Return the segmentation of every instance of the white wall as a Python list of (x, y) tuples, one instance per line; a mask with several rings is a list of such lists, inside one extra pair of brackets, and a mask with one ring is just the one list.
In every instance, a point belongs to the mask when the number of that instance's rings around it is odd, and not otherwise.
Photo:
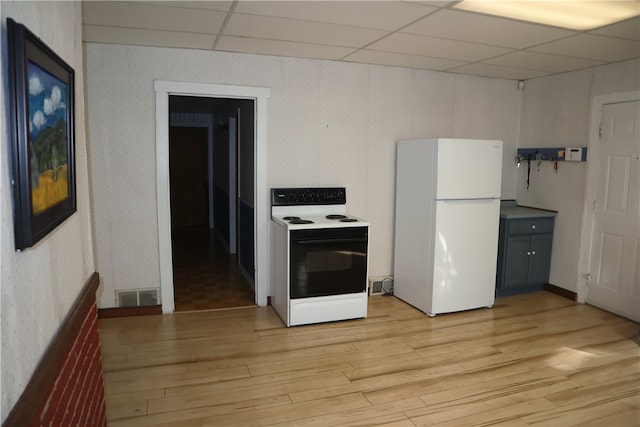
[[(633, 60), (611, 65), (527, 81), (523, 95), (520, 140), (520, 147), (525, 148), (550, 147), (583, 147), (588, 145), (592, 97), (640, 89), (640, 60)], [(539, 171), (534, 161), (531, 172), (530, 189), (526, 190), (526, 164), (522, 165), (517, 174), (517, 200), (521, 204), (559, 211), (555, 223), (550, 280), (551, 284), (576, 292), (578, 281), (578, 259), (585, 193), (585, 176), (587, 163), (560, 162), (556, 173), (550, 162), (543, 162)]]
[[(395, 141), (400, 138), (444, 136), (504, 139), (506, 164), (515, 155), (521, 94), (513, 81), (501, 80), (399, 68), (325, 61), (190, 50), (86, 44), (88, 126), (94, 202), (97, 264), (104, 286), (100, 307), (115, 306), (114, 289), (159, 287), (158, 246), (155, 189), (155, 112), (153, 80), (166, 80), (267, 87), (271, 89), (268, 113), (268, 186), (347, 186), (348, 211), (371, 221), (371, 276), (392, 274), (395, 167)], [(515, 198), (515, 171), (507, 170), (503, 180), (503, 198)]]
[(9, 153), (10, 131), (7, 126), (2, 126), (2, 149), (0, 153), (0, 222), (1, 318), (2, 401), (0, 418), (4, 420), (24, 389), (46, 348), (86, 282), (94, 271), (86, 149), (84, 102), (83, 53), (81, 39), (81, 4), (77, 2), (3, 2), (2, 7), (2, 108), (0, 120), (7, 124), (9, 117), (8, 92), (6, 18), (10, 17), (25, 25), (75, 69), (75, 126), (77, 198), (77, 212), (32, 248), (19, 253), (14, 250), (11, 192), (9, 170)]

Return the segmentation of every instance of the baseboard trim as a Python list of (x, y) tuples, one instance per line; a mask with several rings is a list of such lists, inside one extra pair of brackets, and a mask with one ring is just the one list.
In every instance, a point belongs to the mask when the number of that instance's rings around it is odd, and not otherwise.
[(152, 305), (150, 306), (128, 307), (105, 308), (103, 309), (98, 309), (98, 318), (101, 319), (109, 318), (126, 317), (140, 316), (153, 315), (157, 315), (162, 314), (162, 305)]
[(567, 290), (551, 284), (545, 284), (544, 286), (544, 290), (558, 295), (564, 297), (573, 301), (577, 301), (577, 293), (572, 291)]
[(58, 375), (59, 370), (66, 358), (87, 314), (96, 302), (96, 294), (99, 284), (99, 274), (95, 271), (84, 286), (69, 312), (53, 337), (49, 346), (45, 351), (31, 378), (17, 402), (3, 423), (3, 427), (16, 426), (27, 426), (32, 425), (33, 419), (38, 413)]

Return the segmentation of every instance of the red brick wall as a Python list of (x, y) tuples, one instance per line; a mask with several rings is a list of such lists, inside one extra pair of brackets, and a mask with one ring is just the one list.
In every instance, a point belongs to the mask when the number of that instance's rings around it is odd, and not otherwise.
[(34, 420), (32, 426), (50, 425), (57, 426), (106, 426), (106, 417), (104, 399), (104, 385), (102, 375), (102, 366), (98, 327), (97, 308), (95, 300), (77, 334), (55, 380), (48, 393), (46, 399)]
[(98, 325), (98, 313), (95, 294), (99, 285), (99, 273), (93, 273), (64, 320), (41, 359), (24, 391), (3, 423), (2, 427), (50, 426), (106, 427), (106, 416), (101, 352)]

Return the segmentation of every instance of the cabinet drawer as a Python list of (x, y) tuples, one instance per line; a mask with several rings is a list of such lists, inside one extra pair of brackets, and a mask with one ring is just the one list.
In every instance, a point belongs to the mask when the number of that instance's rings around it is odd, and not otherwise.
[(528, 234), (549, 233), (553, 232), (554, 218), (537, 218), (535, 219), (526, 219), (512, 220), (508, 221), (508, 235), (521, 234)]

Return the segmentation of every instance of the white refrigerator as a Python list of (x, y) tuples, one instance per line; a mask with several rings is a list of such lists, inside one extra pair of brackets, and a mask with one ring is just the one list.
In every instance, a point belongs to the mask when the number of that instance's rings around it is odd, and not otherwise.
[(495, 287), (500, 206), (502, 157), (502, 141), (439, 138), (403, 140), (397, 143), (394, 268), (394, 295), (431, 316), (439, 314), (493, 306), (495, 297)]

